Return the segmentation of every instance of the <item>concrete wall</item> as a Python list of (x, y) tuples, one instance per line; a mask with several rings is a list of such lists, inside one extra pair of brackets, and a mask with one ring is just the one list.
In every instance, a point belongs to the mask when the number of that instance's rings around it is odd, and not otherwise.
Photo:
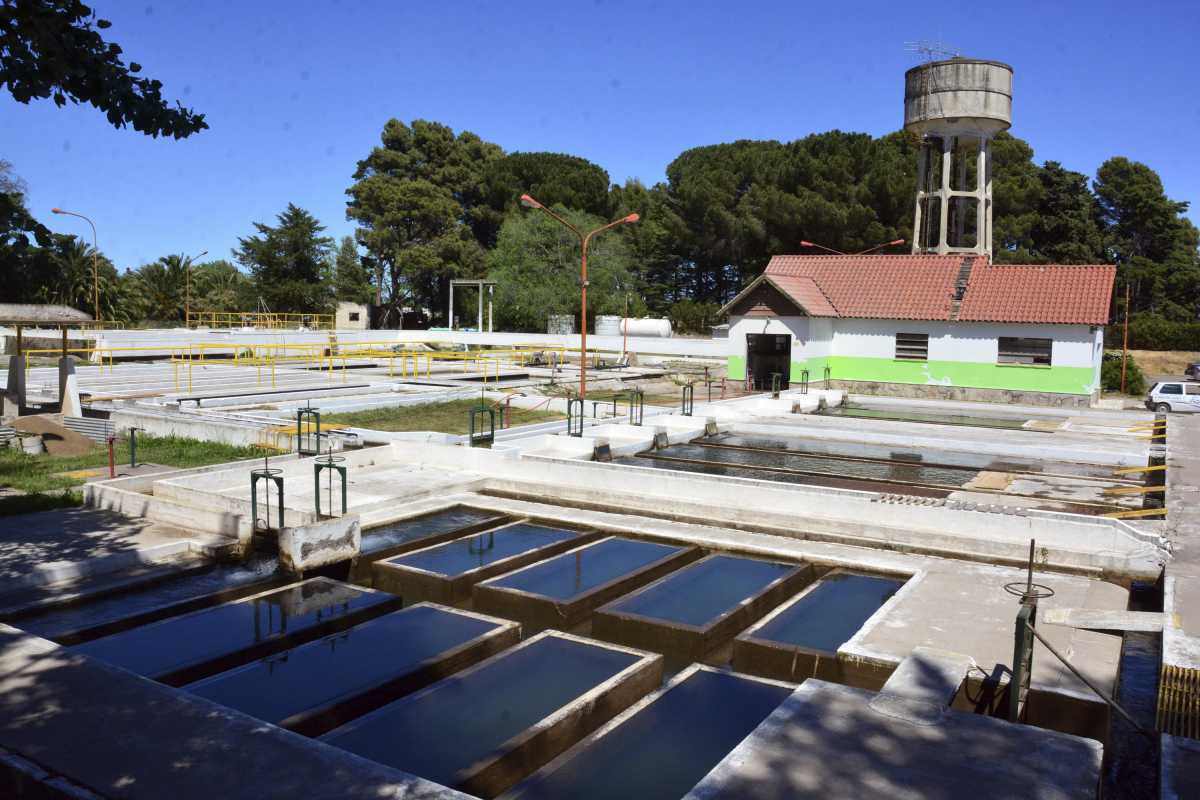
[(785, 484), (753, 479), (683, 473), (631, 465), (573, 461), (540, 454), (521, 457), (517, 453), (396, 442), (391, 445), (393, 457), (405, 463), (469, 470), (487, 478), (490, 488), (565, 500), (611, 510), (616, 497), (624, 513), (676, 514), (683, 518), (702, 518), (709, 524), (753, 525), (781, 535), (978, 559), (995, 563), (1021, 564), (1028, 560), (1029, 539), (1036, 538), (1047, 568), (1125, 577), (1158, 577), (1164, 554), (1152, 538), (1122, 521), (1055, 512), (1001, 507), (997, 512), (970, 509), (945, 501), (897, 502), (880, 493)]
[[(228, 343), (227, 350), (215, 349), (207, 352), (232, 354), (237, 347), (252, 344), (279, 343), (329, 345), (329, 331), (283, 331), (231, 329), (209, 330), (167, 329), (163, 330), (113, 330), (94, 332), (72, 332), (72, 338), (87, 338), (98, 347), (140, 347), (149, 348), (135, 353), (140, 358), (163, 357), (179, 351), (190, 343)], [(458, 344), (473, 348), (485, 345), (502, 346), (537, 344), (573, 348), (580, 347), (579, 334), (484, 333), (438, 330), (339, 330), (336, 335), (339, 346), (364, 342), (391, 344), (438, 342)], [(630, 336), (627, 341), (627, 350), (640, 356), (655, 356), (723, 359), (726, 355), (726, 339), (660, 338)], [(620, 353), (626, 341), (620, 336), (588, 335), (589, 349)], [(122, 358), (118, 350), (113, 357)]]

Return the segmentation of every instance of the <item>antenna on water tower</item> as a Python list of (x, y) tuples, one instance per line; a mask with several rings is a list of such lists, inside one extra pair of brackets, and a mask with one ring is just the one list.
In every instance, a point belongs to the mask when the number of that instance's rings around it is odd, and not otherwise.
[(940, 42), (920, 41), (906, 43), (906, 50), (924, 55), (927, 60), (905, 73), (905, 129), (921, 137), (914, 218), (913, 253), (956, 253), (992, 255), (992, 188), (991, 139), (1011, 126), (1012, 67), (1000, 62), (962, 57), (958, 51)]
[(961, 58), (961, 51), (940, 40), (917, 40), (905, 42), (904, 47), (907, 52), (919, 53), (925, 57), (926, 61), (931, 61), (941, 59)]

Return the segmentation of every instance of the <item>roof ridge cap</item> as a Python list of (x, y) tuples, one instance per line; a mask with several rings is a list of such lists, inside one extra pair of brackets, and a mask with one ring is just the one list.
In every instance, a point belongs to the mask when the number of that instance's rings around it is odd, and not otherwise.
[(825, 290), (816, 277), (808, 276), (811, 281), (824, 298), (831, 308), (833, 308), (838, 317), (842, 317), (842, 312), (832, 300), (828, 293)]

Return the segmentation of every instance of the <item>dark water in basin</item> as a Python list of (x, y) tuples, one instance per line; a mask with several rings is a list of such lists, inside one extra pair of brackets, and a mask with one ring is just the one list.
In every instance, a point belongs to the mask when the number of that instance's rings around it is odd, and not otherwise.
[(821, 579), (813, 589), (764, 625), (748, 634), (756, 638), (833, 653), (857, 632), (871, 615), (903, 585), (905, 581), (886, 577), (839, 573), (830, 573)]
[(187, 691), (276, 724), (296, 714), (328, 706), (415, 671), (424, 661), (497, 629), (499, 625), (475, 617), (429, 606), (414, 606), (401, 611), (392, 612), (333, 635), (188, 685)]
[(698, 671), (674, 686), (617, 727), (573, 756), (551, 773), (528, 780), (503, 797), (507, 800), (616, 800), (677, 800), (688, 792), (791, 693), (791, 688), (755, 681), (724, 672)]
[(364, 591), (352, 586), (332, 581), (312, 580), (279, 589), (256, 598), (240, 600), (132, 629), (76, 646), (71, 650), (101, 659), (142, 675), (155, 677), (243, 650), (255, 644), (302, 633), (334, 620), (353, 617), (396, 598), (388, 594)]
[(448, 678), (417, 694), (398, 700), (321, 738), (328, 743), (377, 761), (446, 785), (456, 785), (456, 774), (498, 750), (514, 737), (639, 660), (632, 654), (550, 635), (527, 646), (498, 655), (470, 674)]
[(485, 582), (485, 585), (510, 588), (565, 601), (615, 579), (636, 571), (686, 548), (613, 537)]
[(816, 413), (823, 415), (951, 425), (1011, 429), (1021, 429), (1030, 417), (1017, 418), (990, 417), (944, 413), (933, 411), (926, 412), (864, 406), (852, 404), (827, 408)]
[(710, 447), (696, 444), (677, 444), (655, 452), (656, 455), (698, 460), (710, 463), (750, 467), (764, 467), (779, 468), (844, 477), (872, 480), (884, 480), (944, 486), (960, 487), (978, 475), (978, 470), (970, 468), (936, 467), (913, 464), (884, 464), (866, 461), (812, 457), (801, 453), (741, 450)]
[(901, 487), (864, 479), (767, 471), (747, 466), (735, 466), (709, 462), (703, 463), (662, 459), (644, 456), (627, 456), (613, 459), (613, 463), (718, 476), (736, 477), (802, 485), (830, 487), (863, 491), (903, 493), (907, 495), (937, 498), (946, 498), (954, 490), (909, 485)]
[(362, 534), (362, 553), (369, 553), (397, 546), (431, 536), (446, 533), (489, 520), (500, 520), (504, 516), (494, 512), (462, 506), (457, 506), (443, 511), (366, 530)]
[[(53, 639), (58, 636), (144, 615), (155, 610), (188, 602), (215, 593), (267, 583), (277, 571), (278, 563), (274, 557), (265, 557), (238, 564), (217, 565), (187, 572), (177, 577), (148, 583), (142, 587), (133, 587), (93, 600), (27, 615), (13, 622), (16, 626), (42, 637)], [(171, 612), (164, 608), (162, 616), (170, 616)]]
[(687, 566), (646, 589), (615, 602), (608, 610), (702, 627), (764, 589), (772, 582), (792, 572), (796, 565), (723, 555), (717, 555)]
[(1046, 472), (1065, 475), (1111, 479), (1112, 467), (1073, 462), (1038, 460), (950, 450), (926, 451), (900, 446), (816, 439), (799, 436), (771, 436), (755, 434), (726, 433), (699, 439), (696, 443), (747, 447), (803, 453), (820, 456), (884, 459), (929, 466), (965, 468), (979, 470), (1037, 473)]
[[(1111, 712), (1109, 741), (1105, 751), (1104, 772), (1100, 796), (1106, 800), (1156, 800), (1159, 796), (1160, 740), (1159, 736), (1147, 737), (1116, 712)], [(1155, 730), (1161, 661), (1162, 637), (1159, 633), (1126, 632), (1123, 637), (1118, 683), (1114, 698), (1144, 729)], [(1136, 611), (1162, 611), (1162, 594), (1156, 587), (1135, 584), (1131, 590), (1129, 608)]]
[(577, 538), (577, 532), (569, 530), (526, 523), (518, 523), (506, 527), (458, 539), (417, 552), (389, 559), (387, 563), (417, 568), (448, 576), (455, 576), (533, 550)]

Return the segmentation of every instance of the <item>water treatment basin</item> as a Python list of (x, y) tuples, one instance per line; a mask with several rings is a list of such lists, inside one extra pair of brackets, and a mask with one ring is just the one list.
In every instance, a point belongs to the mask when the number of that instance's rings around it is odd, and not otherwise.
[(502, 800), (611, 800), (679, 800), (784, 701), (795, 688), (787, 684), (744, 676), (696, 665), (675, 676), (667, 688), (635, 706), (504, 795)]
[(537, 629), (552, 628), (568, 629), (584, 621), (594, 609), (615, 598), (699, 557), (701, 552), (696, 548), (614, 537), (610, 537), (475, 585), (473, 596), (475, 607), (484, 612), (519, 620)]
[(815, 578), (811, 565), (779, 562), (716, 553), (680, 569), (635, 592), (609, 603), (593, 615), (592, 634), (598, 638), (661, 652), (673, 658), (697, 659), (750, 624)]
[(179, 615), (250, 595), (292, 581), (278, 572), (278, 561), (274, 556), (255, 558), (239, 564), (208, 564), (183, 570), (176, 574), (139, 583), (92, 598), (82, 598), (17, 615), (7, 621), (19, 628), (64, 645), (77, 644), (162, 619)]
[(156, 622), (75, 646), (72, 651), (90, 656), (172, 685), (181, 685), (342, 629), (398, 608), (401, 598), (324, 578), (314, 578), (193, 613)]
[[(972, 414), (956, 414), (945, 412), (876, 406), (868, 404), (848, 402), (840, 406), (825, 408), (815, 413), (822, 415), (932, 424), (1003, 429), (1022, 429), (1039, 431), (1038, 428), (1026, 427), (1027, 423), (1036, 419), (1029, 416), (979, 416)], [(1035, 418), (1039, 421), (1052, 422), (1050, 418)], [(1040, 432), (1049, 432), (1042, 428)]]
[(798, 681), (811, 677), (877, 688), (885, 676), (858, 673), (839, 662), (837, 652), (905, 583), (905, 578), (837, 570), (827, 574), (801, 594), (748, 629), (734, 640), (732, 666), (737, 671), (781, 680)]
[(406, 603), (428, 600), (443, 602), (460, 602), (470, 597), (472, 586), (479, 581), (556, 554), (595, 537), (576, 530), (527, 522), (518, 522), (509, 525), (479, 532), (377, 562), (372, 567), (372, 583), (376, 587), (401, 596)]
[(384, 615), (332, 635), (185, 686), (187, 691), (258, 718), (311, 736), (318, 735), (401, 696), (421, 688), (518, 642), (519, 624), (424, 603)]
[(427, 546), (448, 536), (462, 535), (476, 528), (500, 524), (506, 516), (502, 513), (460, 505), (364, 530), (361, 537), (362, 554), (369, 554), (376, 558), (382, 558), (399, 552), (397, 548), (411, 547), (416, 548)]
[(546, 632), (419, 692), (389, 704), (322, 737), (323, 741), (376, 761), (481, 797), (495, 796), (637, 701), (658, 685), (662, 677), (661, 657), (554, 632)]

